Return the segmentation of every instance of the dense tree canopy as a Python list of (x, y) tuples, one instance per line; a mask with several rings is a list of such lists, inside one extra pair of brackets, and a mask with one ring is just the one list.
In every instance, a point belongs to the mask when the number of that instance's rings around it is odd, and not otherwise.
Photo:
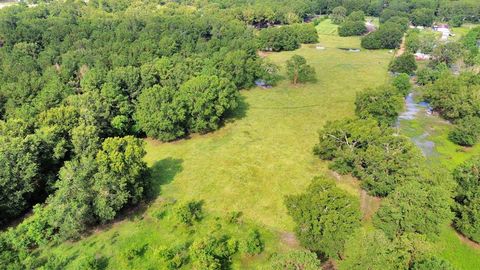
[(285, 203), (288, 211), (296, 223), (296, 233), (303, 246), (313, 251), (321, 253), (329, 257), (337, 258), (342, 253), (345, 242), (347, 238), (360, 224), (360, 217), (359, 204), (358, 200), (344, 191), (336, 187), (333, 181), (320, 178), (315, 178), (307, 190), (305, 194), (286, 196)]
[(480, 160), (477, 156), (458, 166), (453, 173), (454, 179), (458, 185), (456, 190), (454, 211), (455, 213), (454, 225), (460, 232), (469, 238), (480, 243), (480, 181), (479, 170)]

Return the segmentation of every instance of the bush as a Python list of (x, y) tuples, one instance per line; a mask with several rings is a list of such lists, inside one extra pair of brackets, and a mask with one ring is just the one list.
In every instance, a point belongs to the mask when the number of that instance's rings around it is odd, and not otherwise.
[(404, 96), (406, 96), (410, 91), (412, 87), (411, 83), (410, 82), (410, 77), (408, 74), (402, 73), (401, 73), (394, 78), (392, 84), (397, 90), (400, 93)]
[(400, 25), (392, 23), (393, 24), (387, 24), (383, 25), (376, 31), (370, 33), (361, 39), (361, 46), (366, 49), (393, 49), (398, 48), (401, 42), (403, 35), (402, 27)]
[(340, 6), (333, 8), (331, 15), (330, 13), (330, 18), (334, 24), (338, 24), (342, 23), (345, 19), (347, 11), (344, 7)]
[(269, 263), (266, 269), (271, 270), (317, 270), (321, 269), (321, 263), (318, 259), (316, 254), (312, 252), (308, 251), (303, 251), (297, 250), (299, 251), (291, 251), (287, 253), (283, 254), (274, 254), (269, 261)]
[(402, 111), (404, 103), (403, 96), (398, 93), (394, 87), (388, 86), (383, 86), (376, 89), (370, 89), (357, 93), (355, 103), (355, 112), (358, 117), (365, 119), (371, 117), (377, 120), (380, 124), (393, 125), (396, 121), (400, 112)]
[(237, 243), (238, 242), (226, 235), (209, 235), (203, 238), (195, 240), (190, 248), (190, 253), (195, 269), (208, 269), (215, 270), (228, 269), (231, 263), (231, 258), (237, 251)]
[(413, 263), (412, 270), (454, 270), (455, 268), (447, 261), (441, 258), (437, 257), (430, 257), (428, 258), (422, 259)]
[(246, 238), (242, 243), (242, 251), (250, 255), (256, 255), (261, 253), (264, 249), (264, 242), (261, 238), (261, 236), (258, 230), (250, 230)]
[(434, 14), (434, 10), (429, 9), (425, 8), (418, 8), (420, 9), (415, 9), (411, 15), (411, 20), (414, 25), (421, 26), (431, 26), (434, 20), (435, 15)]
[(367, 32), (367, 29), (364, 22), (362, 21), (354, 21), (348, 20), (344, 22), (339, 25), (338, 30), (338, 34), (343, 37), (350, 36), (356, 36), (361, 35)]
[(186, 225), (192, 226), (194, 222), (202, 221), (201, 220), (203, 217), (203, 213), (202, 209), (203, 203), (202, 201), (190, 201), (180, 206), (175, 210), (175, 214), (180, 222)]
[(454, 199), (455, 203), (453, 209), (455, 213), (454, 224), (455, 228), (462, 233), (462, 234), (476, 242), (480, 242), (480, 180), (480, 157), (476, 156), (463, 163), (454, 170), (453, 175), (454, 179), (457, 183), (456, 194)]
[(290, 27), (293, 29), (299, 43), (306, 44), (310, 44), (317, 43), (318, 41), (318, 34), (316, 29), (314, 25), (310, 23), (305, 23), (301, 24), (296, 24), (289, 26), (284, 26), (286, 27)]
[(449, 133), (449, 139), (453, 142), (459, 145), (464, 146), (472, 146), (478, 142), (480, 135), (480, 117), (466, 116), (468, 117), (463, 118), (456, 122), (454, 129)]
[(279, 27), (267, 28), (260, 31), (258, 39), (260, 44), (261, 49), (265, 51), (289, 51), (297, 49), (300, 47), (300, 42), (293, 28), (285, 26), (283, 27)]
[(287, 61), (286, 66), (288, 78), (290, 79), (293, 84), (311, 82), (316, 80), (316, 73), (314, 68), (309, 65), (304, 57), (298, 55), (294, 55)]
[(365, 13), (363, 11), (359, 10), (360, 11), (354, 11), (352, 12), (348, 15), (347, 20), (354, 21), (359, 21), (364, 22), (365, 20)]
[(178, 245), (161, 250), (159, 254), (161, 258), (165, 263), (167, 268), (171, 270), (180, 269), (180, 268), (188, 263), (189, 257), (188, 251), (189, 245), (188, 243), (184, 243), (179, 245)]
[(417, 68), (417, 66), (415, 58), (413, 54), (409, 53), (405, 53), (400, 56), (395, 58), (390, 64), (389, 67), (389, 71), (396, 73), (405, 73), (410, 75), (414, 73)]
[(452, 217), (450, 209), (451, 203), (450, 192), (442, 186), (437, 186), (430, 183), (421, 183), (413, 181), (399, 187), (383, 201), (381, 206), (373, 218), (373, 222), (376, 227), (382, 229), (389, 238), (394, 238), (404, 234), (413, 233), (424, 234), (430, 236), (438, 236), (442, 227), (450, 221)]

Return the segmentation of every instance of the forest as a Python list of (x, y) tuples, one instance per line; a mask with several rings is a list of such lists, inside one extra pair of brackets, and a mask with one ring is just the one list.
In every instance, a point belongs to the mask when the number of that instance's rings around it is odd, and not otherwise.
[(391, 269), (424, 270), (476, 269), (480, 263), (480, 57), (480, 2), (473, 0), (95, 0), (24, 0), (0, 7), (0, 269), (346, 269)]

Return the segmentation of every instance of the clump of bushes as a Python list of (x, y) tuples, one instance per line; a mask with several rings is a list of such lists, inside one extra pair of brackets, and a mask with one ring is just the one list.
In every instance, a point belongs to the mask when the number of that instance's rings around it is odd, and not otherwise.
[(453, 208), (455, 213), (454, 224), (455, 228), (464, 235), (476, 242), (480, 242), (480, 212), (477, 210), (480, 209), (480, 170), (479, 172), (480, 164), (480, 157), (476, 156), (465, 162), (459, 166), (454, 170), (453, 177), (457, 184), (455, 199), (455, 204)]
[(279, 27), (268, 28), (261, 30), (258, 37), (260, 48), (265, 51), (289, 51), (294, 50), (299, 48), (301, 43), (309, 44), (318, 42), (318, 34), (314, 25), (312, 24), (296, 24)]
[(357, 94), (355, 104), (355, 112), (358, 117), (363, 119), (372, 118), (376, 119), (381, 124), (389, 126), (393, 125), (397, 119), (398, 115), (402, 111), (404, 102), (402, 94), (397, 89), (392, 86), (382, 86), (375, 89), (368, 89)]
[(396, 73), (405, 73), (410, 75), (414, 73), (417, 69), (417, 64), (414, 55), (410, 53), (405, 53), (400, 56), (393, 59), (389, 66), (389, 71)]
[(365, 17), (363, 12), (361, 11), (353, 11), (347, 18), (338, 28), (338, 34), (343, 37), (348, 36), (356, 36), (361, 35), (367, 32), (367, 29), (365, 23)]
[(175, 210), (175, 214), (178, 220), (183, 224), (191, 226), (195, 222), (201, 221), (203, 217), (203, 209), (202, 211), (203, 202), (201, 201), (190, 201), (185, 203), (180, 206)]
[(361, 39), (361, 43), (362, 47), (366, 49), (393, 49), (398, 48), (402, 41), (403, 35), (406, 30), (405, 26), (395, 22), (386, 22), (380, 26), (378, 30), (370, 33)]
[(264, 242), (261, 238), (261, 236), (258, 230), (254, 229), (255, 230), (250, 230), (247, 236), (242, 243), (241, 247), (243, 252), (250, 255), (256, 255), (261, 253), (264, 249)]
[(480, 136), (480, 118), (475, 116), (468, 116), (461, 119), (456, 122), (454, 129), (450, 132), (448, 136), (451, 141), (459, 145), (464, 146), (471, 146), (475, 145), (478, 141)]

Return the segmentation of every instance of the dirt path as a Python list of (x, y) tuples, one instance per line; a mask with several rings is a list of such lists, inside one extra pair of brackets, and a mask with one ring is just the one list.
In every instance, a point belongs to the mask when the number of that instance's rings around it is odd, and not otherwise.
[(477, 250), (480, 250), (480, 244), (471, 240), (460, 233), (453, 228), (454, 229), (457, 236), (461, 241), (461, 242), (466, 244), (471, 247)]
[(300, 244), (298, 240), (293, 232), (280, 232), (280, 238), (283, 243), (292, 248), (296, 248), (300, 247)]
[(398, 57), (404, 54), (405, 50), (406, 50), (405, 39), (405, 34), (402, 39), (402, 41), (400, 47), (396, 52), (395, 56)]

